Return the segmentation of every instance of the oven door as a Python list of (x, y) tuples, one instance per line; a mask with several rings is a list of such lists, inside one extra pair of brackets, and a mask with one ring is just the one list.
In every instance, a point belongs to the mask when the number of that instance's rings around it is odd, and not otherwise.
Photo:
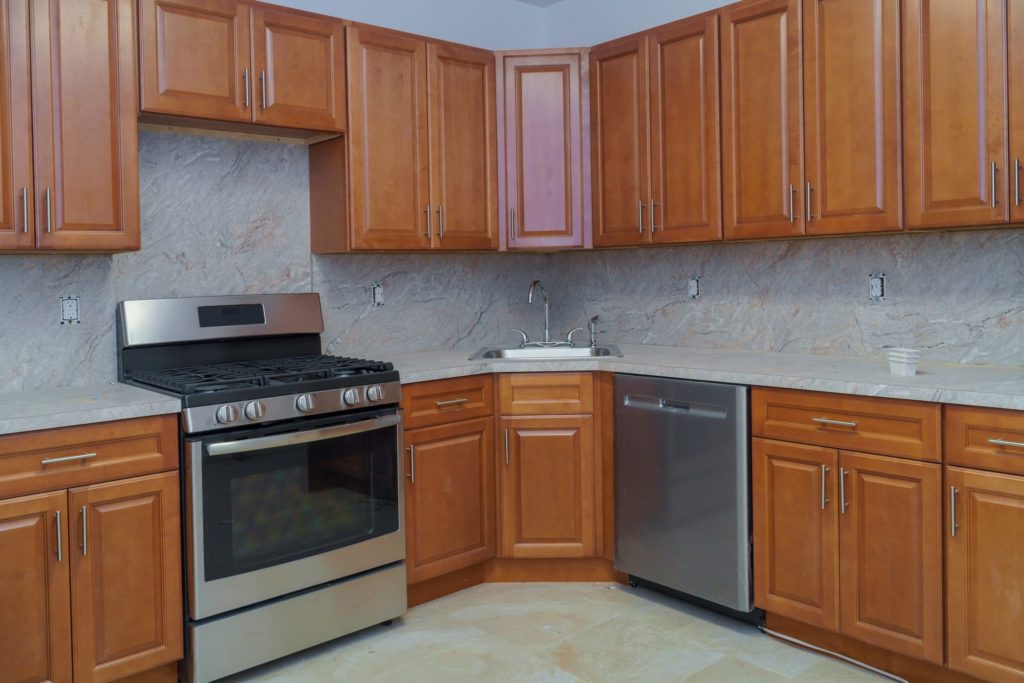
[(401, 448), (401, 416), (392, 410), (283, 426), (261, 428), (186, 441), (186, 498), (189, 610), (191, 619), (201, 619), (329, 582), (405, 559)]

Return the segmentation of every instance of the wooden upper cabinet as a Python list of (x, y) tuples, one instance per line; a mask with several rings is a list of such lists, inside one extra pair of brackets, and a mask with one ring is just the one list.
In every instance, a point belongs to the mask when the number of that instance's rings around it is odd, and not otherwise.
[(139, 0), (141, 107), (145, 111), (226, 120), (251, 121), (253, 74), (250, 69), (250, 10), (248, 4), (226, 0)]
[(946, 523), (948, 664), (951, 668), (985, 680), (1006, 683), (1024, 683), (1024, 612), (1021, 608), (1020, 596), (1024, 595), (1024, 544), (1019, 542), (1024, 535), (1024, 477), (987, 473), (948, 466), (946, 474)]
[(909, 228), (980, 225), (1004, 222), (1008, 219), (1008, 180), (1006, 127), (1006, 0), (905, 0), (903, 7), (904, 60), (903, 65), (904, 151), (906, 222)]
[(34, 218), (38, 247), (46, 249), (126, 250), (140, 247), (138, 146), (136, 114), (138, 100), (135, 61), (135, 17), (133, 0), (41, 0), (32, 3), (32, 72), (34, 135), (35, 205)]
[(815, 235), (896, 230), (902, 227), (900, 84), (900, 3), (887, 0), (804, 0), (803, 22), (805, 155), (806, 179), (803, 190), (807, 233)]
[(496, 249), (498, 245), (497, 170), (495, 67), (493, 53), (473, 48), (435, 43), (428, 43), (430, 117), (431, 197), (430, 205), (435, 217), (434, 246), (441, 249)]
[(72, 651), (69, 588), (69, 569), (71, 550), (68, 544), (67, 500), (65, 491), (0, 501), (0, 603), (0, 681), (7, 683), (72, 683)]
[(644, 36), (617, 41), (593, 48), (590, 53), (593, 223), (594, 246), (617, 246), (641, 244), (649, 241), (647, 206), (650, 197), (649, 186), (650, 170), (648, 128), (648, 44)]
[(32, 173), (32, 127), (31, 112), (30, 41), (28, 0), (3, 0), (0, 4), (0, 42), (5, 48), (0, 54), (0, 249), (32, 249), (36, 243), (32, 225), (34, 197)]
[(730, 6), (722, 11), (722, 117), (723, 159), (722, 166), (724, 231), (726, 239), (744, 239), (804, 235), (804, 204), (801, 108), (801, 53), (800, 0), (760, 0)]
[(1024, 0), (1008, 0), (1008, 19), (1009, 109), (1009, 138), (1010, 219), (1012, 223), (1024, 223)]
[(662, 27), (649, 36), (651, 121), (650, 126), (651, 179), (647, 224), (653, 243), (675, 243), (721, 239), (721, 204), (718, 15), (710, 14)]
[(349, 187), (352, 223), (352, 249), (429, 250), (436, 221), (430, 206), (426, 52), (426, 41), (393, 32), (350, 26), (347, 30), (347, 60), (349, 103)]
[(331, 21), (257, 5), (252, 13), (254, 99), (254, 120), (259, 123), (310, 129), (344, 131), (346, 122), (344, 25), (341, 20)]
[(584, 247), (584, 209), (581, 84), (582, 57), (580, 53), (516, 55), (503, 57), (503, 84), (506, 203), (508, 207), (506, 220), (509, 249), (534, 249)]

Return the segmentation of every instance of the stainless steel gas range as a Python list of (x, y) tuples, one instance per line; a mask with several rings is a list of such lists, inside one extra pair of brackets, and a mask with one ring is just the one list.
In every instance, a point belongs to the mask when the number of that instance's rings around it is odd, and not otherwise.
[(187, 583), (187, 671), (191, 682), (211, 681), (392, 618), (406, 611), (406, 599), (399, 376), (391, 364), (321, 355), (320, 334), (324, 331), (318, 294), (283, 294), (126, 301), (119, 304), (117, 325), (119, 377), (122, 381), (173, 395), (182, 399), (183, 532)]

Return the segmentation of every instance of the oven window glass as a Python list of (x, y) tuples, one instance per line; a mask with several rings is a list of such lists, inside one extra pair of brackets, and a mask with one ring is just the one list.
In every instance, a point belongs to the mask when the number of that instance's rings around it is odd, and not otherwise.
[(399, 527), (396, 427), (390, 427), (365, 433), (238, 454), (203, 458), (203, 509), (205, 573), (207, 580), (222, 578), (299, 559), (395, 532)]

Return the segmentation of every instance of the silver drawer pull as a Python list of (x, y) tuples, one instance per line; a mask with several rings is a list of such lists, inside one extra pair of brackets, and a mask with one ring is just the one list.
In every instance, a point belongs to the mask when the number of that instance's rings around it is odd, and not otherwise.
[(991, 438), (987, 440), (989, 444), (999, 446), (1004, 446), (1016, 448), (1020, 448), (1024, 449), (1024, 442), (1019, 442), (1011, 441), (1000, 439)]
[(956, 519), (956, 499), (958, 491), (957, 487), (951, 486), (950, 489), (950, 536), (955, 538), (957, 529), (960, 527)]
[(828, 473), (831, 469), (825, 465), (820, 465), (821, 470), (820, 487), (820, 506), (822, 510), (825, 510), (829, 501), (826, 490), (827, 484), (826, 482)]
[(836, 420), (825, 418), (816, 417), (811, 420), (818, 424), (829, 426), (835, 426), (853, 428), (857, 428), (857, 422)]
[(55, 458), (45, 459), (40, 462), (41, 465), (45, 465), (76, 461), (82, 461), (91, 459), (97, 457), (97, 453), (93, 452), (94, 453), (87, 453), (78, 455), (61, 457)]
[(88, 552), (88, 532), (87, 528), (88, 518), (88, 510), (86, 506), (82, 506), (80, 511), (81, 515), (82, 529), (82, 542), (81, 547), (83, 556), (87, 556)]
[(408, 447), (410, 467), (406, 475), (410, 482), (414, 484), (415, 482), (415, 446), (411, 445)]
[(442, 401), (436, 401), (436, 407), (439, 408), (461, 405), (466, 403), (470, 400), (466, 398), (459, 398), (457, 399), (448, 400)]
[(56, 542), (56, 554), (58, 563), (62, 561), (62, 534), (61, 511), (56, 511), (55, 514)]

